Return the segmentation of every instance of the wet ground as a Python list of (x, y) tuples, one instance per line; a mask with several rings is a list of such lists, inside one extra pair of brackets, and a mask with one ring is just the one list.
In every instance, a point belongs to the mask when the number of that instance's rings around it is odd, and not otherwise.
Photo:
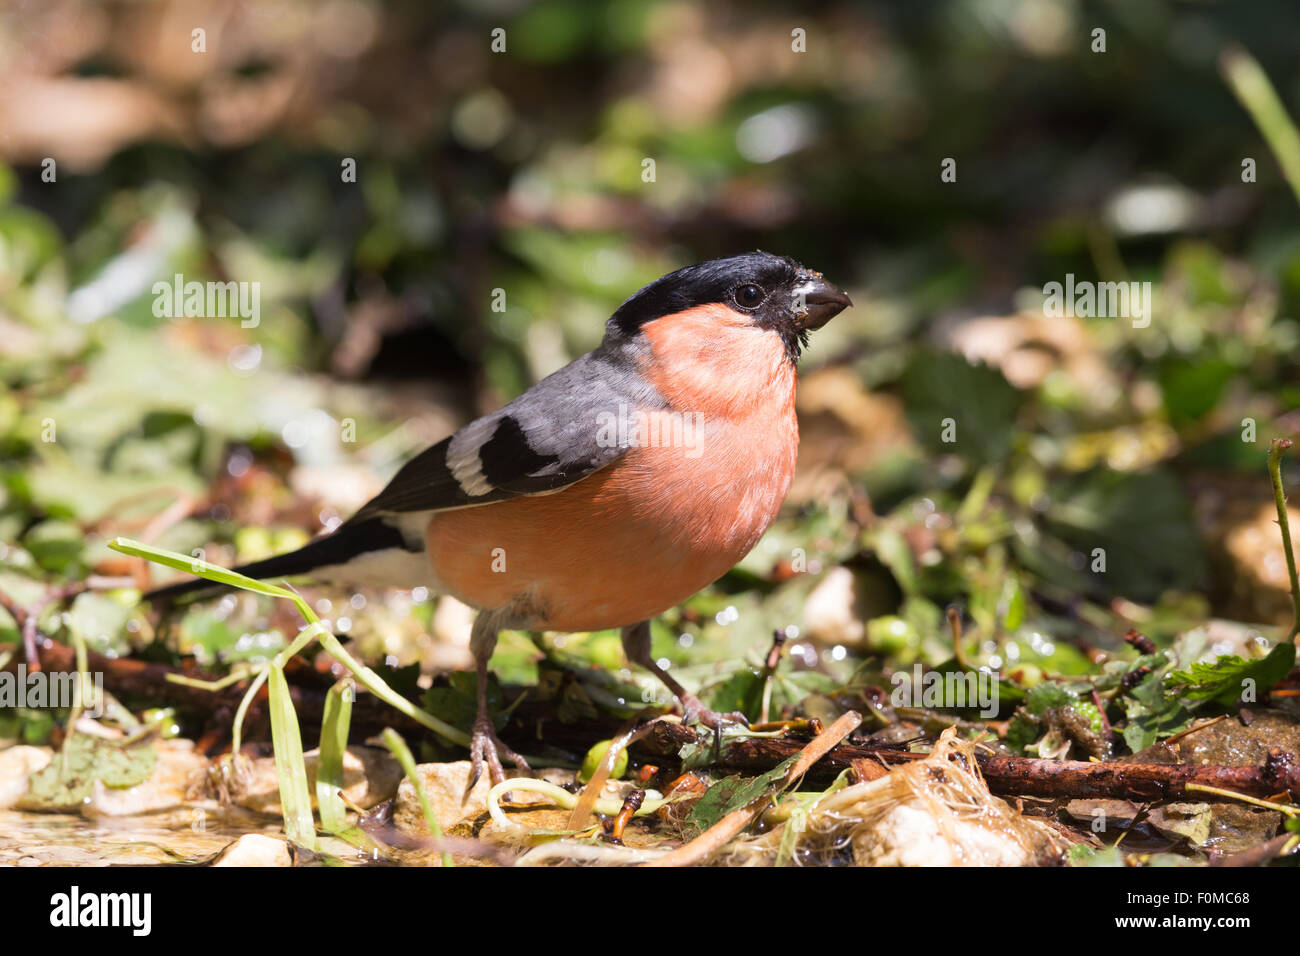
[(90, 820), (78, 815), (0, 810), (0, 866), (75, 866), (195, 864), (207, 861), (240, 836), (249, 833), (280, 834), (281, 822), (235, 808), (184, 807), (138, 816)]

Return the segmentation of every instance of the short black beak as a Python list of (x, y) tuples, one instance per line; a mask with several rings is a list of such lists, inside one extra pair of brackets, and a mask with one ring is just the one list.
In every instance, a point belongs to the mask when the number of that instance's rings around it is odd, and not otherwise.
[(847, 294), (819, 274), (812, 274), (796, 286), (794, 292), (794, 309), (801, 329), (808, 330), (819, 329), (846, 308), (851, 307), (853, 303)]

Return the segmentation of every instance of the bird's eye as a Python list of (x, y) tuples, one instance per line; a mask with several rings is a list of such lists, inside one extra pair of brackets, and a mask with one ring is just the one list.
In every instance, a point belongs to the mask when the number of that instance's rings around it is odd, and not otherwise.
[(764, 297), (764, 292), (759, 286), (752, 284), (746, 284), (737, 288), (734, 293), (734, 297), (737, 304), (744, 308), (752, 308), (761, 303)]

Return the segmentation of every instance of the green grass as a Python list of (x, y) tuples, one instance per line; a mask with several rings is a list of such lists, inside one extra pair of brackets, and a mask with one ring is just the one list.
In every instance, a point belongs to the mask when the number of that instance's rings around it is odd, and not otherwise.
[[(243, 720), (250, 704), (263, 684), (269, 682), (272, 734), (286, 835), (292, 841), (313, 850), (317, 845), (299, 726), (283, 670), (287, 661), (315, 640), (348, 670), (355, 682), (398, 710), (451, 742), (468, 747), (469, 736), (418, 707), (394, 691), (375, 672), (356, 661), (323, 624), (307, 602), (291, 589), (250, 578), (200, 560), (121, 537), (108, 542), (111, 549), (235, 588), (292, 601), (307, 624), (294, 640), (269, 662), (258, 667), (236, 713), (232, 730), (232, 753), (238, 754)], [(342, 753), (346, 748), (351, 705), (337, 685), (332, 708), (328, 701), (322, 728), (322, 743), (317, 785), (322, 827), (331, 833), (348, 832), (340, 792), (342, 781)]]

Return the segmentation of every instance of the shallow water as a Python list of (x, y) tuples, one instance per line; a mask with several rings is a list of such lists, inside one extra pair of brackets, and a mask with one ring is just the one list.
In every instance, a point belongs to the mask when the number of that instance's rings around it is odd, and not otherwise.
[(130, 817), (89, 819), (73, 814), (0, 811), (0, 866), (79, 866), (193, 864), (204, 862), (238, 837), (247, 833), (281, 834), (280, 822), (237, 809), (221, 809), (215, 805), (211, 807), (187, 807)]

